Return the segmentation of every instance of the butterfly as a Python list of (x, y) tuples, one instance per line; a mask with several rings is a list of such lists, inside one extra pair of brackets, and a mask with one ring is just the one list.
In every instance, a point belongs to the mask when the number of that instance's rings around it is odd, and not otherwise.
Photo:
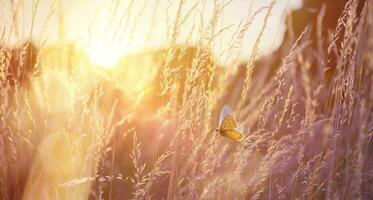
[(234, 113), (231, 108), (227, 105), (224, 105), (224, 106), (221, 112), (219, 122), (219, 127), (216, 131), (222, 135), (236, 141), (240, 141), (244, 138), (243, 129), (242, 125), (237, 121)]

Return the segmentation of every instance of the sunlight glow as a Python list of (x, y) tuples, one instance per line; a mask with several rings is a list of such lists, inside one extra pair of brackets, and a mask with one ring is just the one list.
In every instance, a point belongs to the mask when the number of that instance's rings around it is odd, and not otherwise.
[(91, 20), (88, 26), (88, 31), (84, 33), (82, 38), (83, 46), (91, 64), (99, 67), (108, 68), (114, 68), (119, 61), (128, 50), (128, 35), (120, 31), (120, 24), (116, 23), (121, 20), (112, 10), (109, 3), (101, 5)]
[(97, 41), (87, 47), (86, 50), (88, 57), (91, 63), (91, 64), (106, 68), (111, 68), (116, 66), (114, 65), (116, 65), (123, 55), (123, 48), (121, 48), (117, 45), (112, 44), (110, 45), (104, 44), (100, 44), (103, 42)]

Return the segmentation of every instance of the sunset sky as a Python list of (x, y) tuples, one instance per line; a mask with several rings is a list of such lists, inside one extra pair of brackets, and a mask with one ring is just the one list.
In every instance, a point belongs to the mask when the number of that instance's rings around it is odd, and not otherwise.
[[(32, 12), (36, 9), (32, 34), (33, 41), (39, 44), (46, 40), (47, 44), (56, 43), (62, 39), (66, 41), (73, 42), (85, 50), (88, 55), (98, 64), (113, 64), (122, 56), (128, 53), (136, 52), (151, 48), (166, 47), (171, 42), (167, 32), (167, 20), (172, 26), (178, 5), (178, 1), (164, 0), (154, 0), (150, 1), (142, 0), (134, 1), (132, 8), (128, 10), (129, 1), (79, 0), (28, 0), (21, 4), (17, 21), (18, 30), (12, 30), (12, 36), (19, 35), (10, 40), (12, 44), (18, 43), (29, 36), (32, 25)], [(270, 4), (271, 0), (232, 0), (224, 10), (222, 20), (220, 20), (218, 30), (227, 27), (216, 39), (212, 49), (213, 53), (217, 60), (221, 62), (225, 60), (224, 53), (229, 45), (230, 39), (235, 32), (240, 21), (249, 16), (262, 7)], [(261, 44), (261, 53), (265, 53), (278, 46), (282, 39), (284, 31), (284, 19), (289, 10), (299, 7), (301, 4), (300, 0), (282, 0), (277, 2), (272, 13)], [(213, 1), (207, 0), (198, 3), (194, 13), (187, 19), (182, 27), (177, 43), (182, 44), (196, 44), (198, 40), (198, 29), (202, 19), (205, 23), (211, 19), (213, 11)], [(245, 36), (243, 46), (238, 50), (238, 59), (246, 59), (250, 54), (251, 48), (262, 25), (266, 10), (256, 17), (254, 22), (250, 27)], [(6, 8), (1, 10), (0, 28), (9, 31), (12, 24), (11, 7), (17, 8), (17, 0), (11, 6), (11, 1), (0, 1), (0, 7)], [(184, 16), (196, 1), (187, 1), (182, 12)], [(122, 20), (126, 15), (130, 16), (128, 21)]]

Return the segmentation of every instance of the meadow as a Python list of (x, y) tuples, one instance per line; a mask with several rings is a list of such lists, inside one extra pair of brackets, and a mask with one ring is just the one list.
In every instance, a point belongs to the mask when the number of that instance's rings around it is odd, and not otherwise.
[[(26, 39), (15, 45), (10, 42), (19, 36), (21, 26), (16, 20), (22, 13), (22, 4), (31, 2), (19, 0), (0, 3), (2, 12), (10, 12), (13, 17), (0, 21), (0, 200), (31, 199), (131, 199), (135, 200), (152, 199), (209, 199), (213, 200), (242, 199), (373, 199), (373, 1), (356, 0), (324, 1), (304, 0), (305, 11), (287, 13), (285, 35), (279, 47), (267, 54), (261, 54), (261, 43), (265, 42), (264, 31), (274, 24), (269, 23), (276, 1), (252, 12), (240, 21), (221, 55), (214, 54), (219, 42), (216, 38), (228, 28), (220, 26), (224, 11), (231, 1), (214, 0), (211, 9), (204, 7), (203, 0), (190, 5), (186, 0), (169, 0), (166, 12), (171, 18), (160, 18), (167, 26), (167, 45), (112, 57), (117, 52), (106, 47), (119, 45), (117, 38), (127, 34), (129, 43), (140, 31), (137, 23), (146, 11), (154, 9), (133, 0), (126, 2), (113, 0), (109, 17), (102, 19), (109, 23), (100, 34), (107, 33), (106, 46), (100, 46), (92, 33), (93, 44), (85, 48), (66, 40), (63, 25), (59, 30), (57, 42), (50, 44), (44, 43), (45, 37), (36, 42), (32, 37), (33, 25), (27, 34)], [(242, 141), (235, 141), (216, 132), (221, 111), (224, 105), (232, 107), (237, 121), (242, 124), (244, 137)], [(245, 33), (253, 29), (254, 19), (262, 19), (249, 55), (243, 61), (238, 56), (244, 42)], [(54, 1), (44, 21), (58, 14), (58, 1)], [(36, 16), (39, 0), (32, 2), (32, 22), (39, 20)], [(156, 33), (157, 26), (149, 20), (149, 37)], [(319, 2), (317, 9), (310, 9), (311, 2)], [(203, 12), (208, 12), (208, 20), (202, 20)], [(191, 21), (196, 20), (188, 30)], [(48, 26), (43, 22), (41, 28)]]

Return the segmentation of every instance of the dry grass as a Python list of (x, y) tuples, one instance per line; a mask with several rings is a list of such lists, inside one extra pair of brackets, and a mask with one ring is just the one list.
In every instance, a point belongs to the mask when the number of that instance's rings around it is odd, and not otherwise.
[[(215, 38), (227, 28), (219, 26), (227, 1), (215, 1), (210, 20), (194, 24), (191, 31), (183, 28), (187, 21), (204, 13), (199, 2), (187, 8), (184, 0), (170, 3), (167, 13), (174, 9), (176, 15), (166, 19), (169, 29), (169, 48), (157, 51), (125, 57), (116, 68), (104, 70), (94, 67), (80, 50), (63, 43), (60, 47), (33, 46), (30, 42), (17, 49), (8, 47), (7, 40), (10, 33), (5, 28), (0, 38), (0, 199), (236, 199), (373, 199), (373, 26), (373, 1), (367, 1), (360, 10), (358, 0), (349, 0), (334, 30), (330, 30), (329, 38), (323, 37), (322, 23), (325, 13), (325, 8), (318, 11), (317, 26), (307, 26), (301, 34), (287, 38), (288, 45), (284, 45), (281, 65), (274, 68), (271, 64), (258, 65), (259, 47), (275, 2), (242, 20), (232, 38), (224, 65), (228, 66), (237, 63), (236, 55), (243, 41), (243, 37), (257, 15), (264, 14), (264, 23), (244, 69), (218, 66), (210, 53), (216, 45)], [(214, 133), (221, 108), (226, 102), (235, 109), (244, 127), (245, 139), (241, 142), (235, 142)], [(136, 23), (142, 16), (147, 4), (141, 4), (138, 12), (130, 10), (137, 4), (132, 0), (123, 9), (117, 1), (113, 1), (114, 8), (128, 10), (117, 23), (125, 28), (125, 34), (134, 35), (139, 27)], [(140, 74), (146, 72), (150, 80), (141, 94), (130, 90), (123, 78), (137, 77), (130, 84), (140, 84)], [(182, 31), (190, 31), (185, 41), (197, 36), (196, 49), (179, 44), (184, 40)], [(13, 15), (17, 15), (20, 2), (10, 4)], [(314, 30), (318, 38), (318, 42), (311, 40)], [(266, 72), (265, 67), (273, 69)], [(153, 20), (151, 27), (155, 29)]]

